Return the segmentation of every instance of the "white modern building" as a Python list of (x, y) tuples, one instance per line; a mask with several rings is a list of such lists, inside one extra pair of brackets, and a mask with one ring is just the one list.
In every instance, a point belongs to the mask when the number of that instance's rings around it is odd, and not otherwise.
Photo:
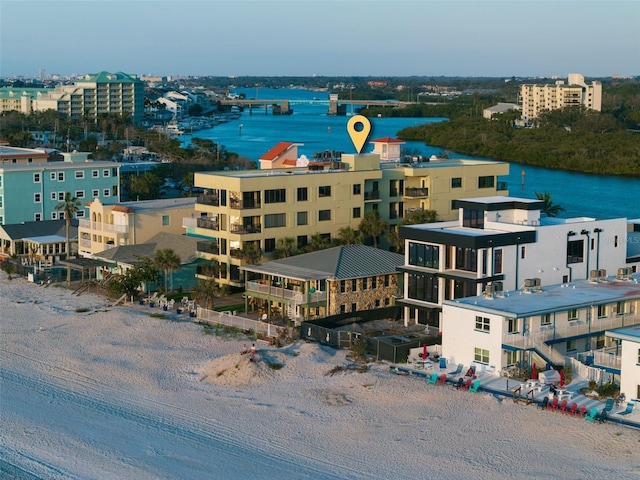
[(584, 217), (563, 219), (548, 217), (542, 214), (544, 201), (498, 196), (453, 201), (459, 212), (459, 219), (452, 221), (399, 227), (399, 235), (405, 240), (404, 297), (396, 303), (404, 305), (405, 324), (419, 323), (442, 327), (441, 307), (444, 301), (479, 295), (485, 292), (510, 292), (520, 290), (531, 279), (538, 279), (541, 285), (565, 284), (585, 279), (604, 277), (624, 267), (638, 268), (640, 257), (629, 255), (627, 245), (628, 237), (638, 239), (625, 218), (599, 219)]
[[(506, 370), (510, 368), (530, 368), (535, 362), (540, 371), (550, 364), (556, 367), (572, 366), (574, 372), (584, 378), (601, 382), (621, 373), (620, 340), (624, 343), (622, 360), (629, 373), (624, 385), (630, 395), (636, 395), (640, 378), (638, 368), (640, 313), (640, 275), (632, 273), (630, 267), (623, 267), (615, 274), (596, 278), (546, 286), (531, 282), (516, 290), (486, 293), (482, 295), (443, 301), (442, 354), (453, 362), (476, 366), (480, 369)], [(623, 327), (634, 327), (617, 330), (613, 333), (606, 332)]]
[[(606, 333), (607, 337), (615, 341), (617, 346), (615, 354), (619, 360), (620, 376), (620, 392), (625, 394), (627, 401), (634, 399), (640, 403), (640, 325), (636, 325), (618, 329)], [(636, 406), (640, 405), (637, 402)]]

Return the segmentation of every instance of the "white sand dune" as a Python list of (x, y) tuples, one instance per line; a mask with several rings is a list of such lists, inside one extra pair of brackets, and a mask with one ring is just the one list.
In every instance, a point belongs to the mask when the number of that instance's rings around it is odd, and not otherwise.
[(394, 375), (384, 363), (372, 363), (366, 372), (345, 370), (329, 375), (334, 368), (350, 364), (344, 352), (313, 344), (299, 343), (278, 349), (259, 342), (255, 363), (240, 353), (243, 343), (251, 345), (252, 339), (218, 336), (196, 324), (171, 315), (166, 320), (149, 316), (161, 311), (137, 305), (112, 307), (104, 298), (92, 294), (72, 295), (70, 290), (56, 286), (44, 288), (18, 279), (7, 281), (5, 273), (0, 275), (0, 476), (23, 478), (109, 479), (313, 478), (396, 479), (465, 478), (511, 479), (516, 478), (638, 478), (640, 474), (640, 431), (611, 423), (603, 425), (516, 404), (507, 399), (427, 384), (422, 380)]

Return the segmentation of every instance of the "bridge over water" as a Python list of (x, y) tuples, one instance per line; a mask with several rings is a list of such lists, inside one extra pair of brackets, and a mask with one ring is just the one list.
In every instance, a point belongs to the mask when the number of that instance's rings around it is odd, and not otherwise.
[(288, 114), (292, 112), (291, 105), (328, 105), (328, 115), (346, 115), (346, 107), (350, 105), (353, 107), (358, 106), (370, 107), (375, 106), (391, 106), (395, 108), (402, 108), (408, 105), (414, 105), (418, 102), (404, 102), (392, 100), (342, 100), (337, 98), (337, 95), (331, 95), (329, 100), (313, 99), (297, 99), (293, 100), (283, 99), (225, 99), (221, 101), (221, 105), (234, 105), (248, 107), (250, 116), (255, 108), (260, 108), (264, 107), (265, 114), (271, 106), (273, 114)]

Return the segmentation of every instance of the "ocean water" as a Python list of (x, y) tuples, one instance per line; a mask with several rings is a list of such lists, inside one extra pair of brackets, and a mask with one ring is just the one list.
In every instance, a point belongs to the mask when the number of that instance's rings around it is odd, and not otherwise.
[[(228, 150), (256, 161), (261, 156), (281, 141), (299, 142), (298, 154), (312, 158), (314, 153), (330, 150), (352, 153), (357, 152), (346, 130), (348, 117), (327, 116), (328, 104), (295, 104), (296, 100), (328, 100), (328, 93), (291, 88), (283, 89), (236, 89), (233, 93), (244, 93), (247, 98), (268, 99), (289, 99), (292, 103), (293, 115), (273, 116), (270, 109), (257, 108), (250, 114), (246, 108), (239, 119), (218, 125), (211, 129), (194, 132), (193, 136), (208, 139), (221, 144)], [(510, 196), (536, 198), (535, 192), (550, 192), (553, 202), (565, 208), (562, 217), (629, 218), (640, 219), (640, 178), (600, 176), (566, 172), (511, 163), (508, 177), (500, 179), (508, 182)], [(447, 120), (442, 118), (370, 118), (372, 127), (368, 140), (383, 137), (396, 137), (398, 131), (406, 127)], [(426, 156), (447, 154), (461, 158), (477, 158), (427, 145), (421, 142), (406, 142), (403, 148)], [(190, 141), (191, 135), (185, 135), (181, 139), (185, 145)], [(361, 151), (370, 152), (374, 147), (369, 143)]]

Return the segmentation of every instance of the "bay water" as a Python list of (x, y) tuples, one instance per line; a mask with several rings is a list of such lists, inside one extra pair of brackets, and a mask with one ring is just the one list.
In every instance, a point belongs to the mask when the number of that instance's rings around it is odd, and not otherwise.
[[(228, 150), (256, 161), (279, 142), (284, 141), (299, 143), (298, 154), (312, 159), (314, 153), (332, 150), (348, 153), (357, 152), (346, 129), (348, 117), (327, 115), (328, 105), (328, 93), (295, 88), (272, 89), (256, 88), (252, 89), (232, 89), (232, 93), (245, 94), (245, 98), (291, 100), (292, 115), (272, 115), (270, 108), (259, 107), (250, 112), (246, 107), (239, 119), (218, 125), (211, 129), (194, 132), (193, 136), (211, 140), (222, 145)], [(549, 192), (553, 201), (566, 209), (560, 217), (630, 218), (640, 219), (640, 178), (589, 175), (511, 163), (509, 176), (500, 179), (508, 182), (510, 196), (536, 199), (536, 192)], [(396, 137), (398, 131), (406, 127), (447, 120), (443, 118), (370, 118), (372, 128), (368, 140), (384, 137)], [(427, 145), (422, 142), (409, 141), (402, 148), (427, 157), (446, 154), (451, 158), (478, 158)], [(362, 149), (363, 153), (372, 151), (373, 146), (369, 143)], [(185, 145), (190, 141), (191, 135), (185, 135), (181, 139)]]

